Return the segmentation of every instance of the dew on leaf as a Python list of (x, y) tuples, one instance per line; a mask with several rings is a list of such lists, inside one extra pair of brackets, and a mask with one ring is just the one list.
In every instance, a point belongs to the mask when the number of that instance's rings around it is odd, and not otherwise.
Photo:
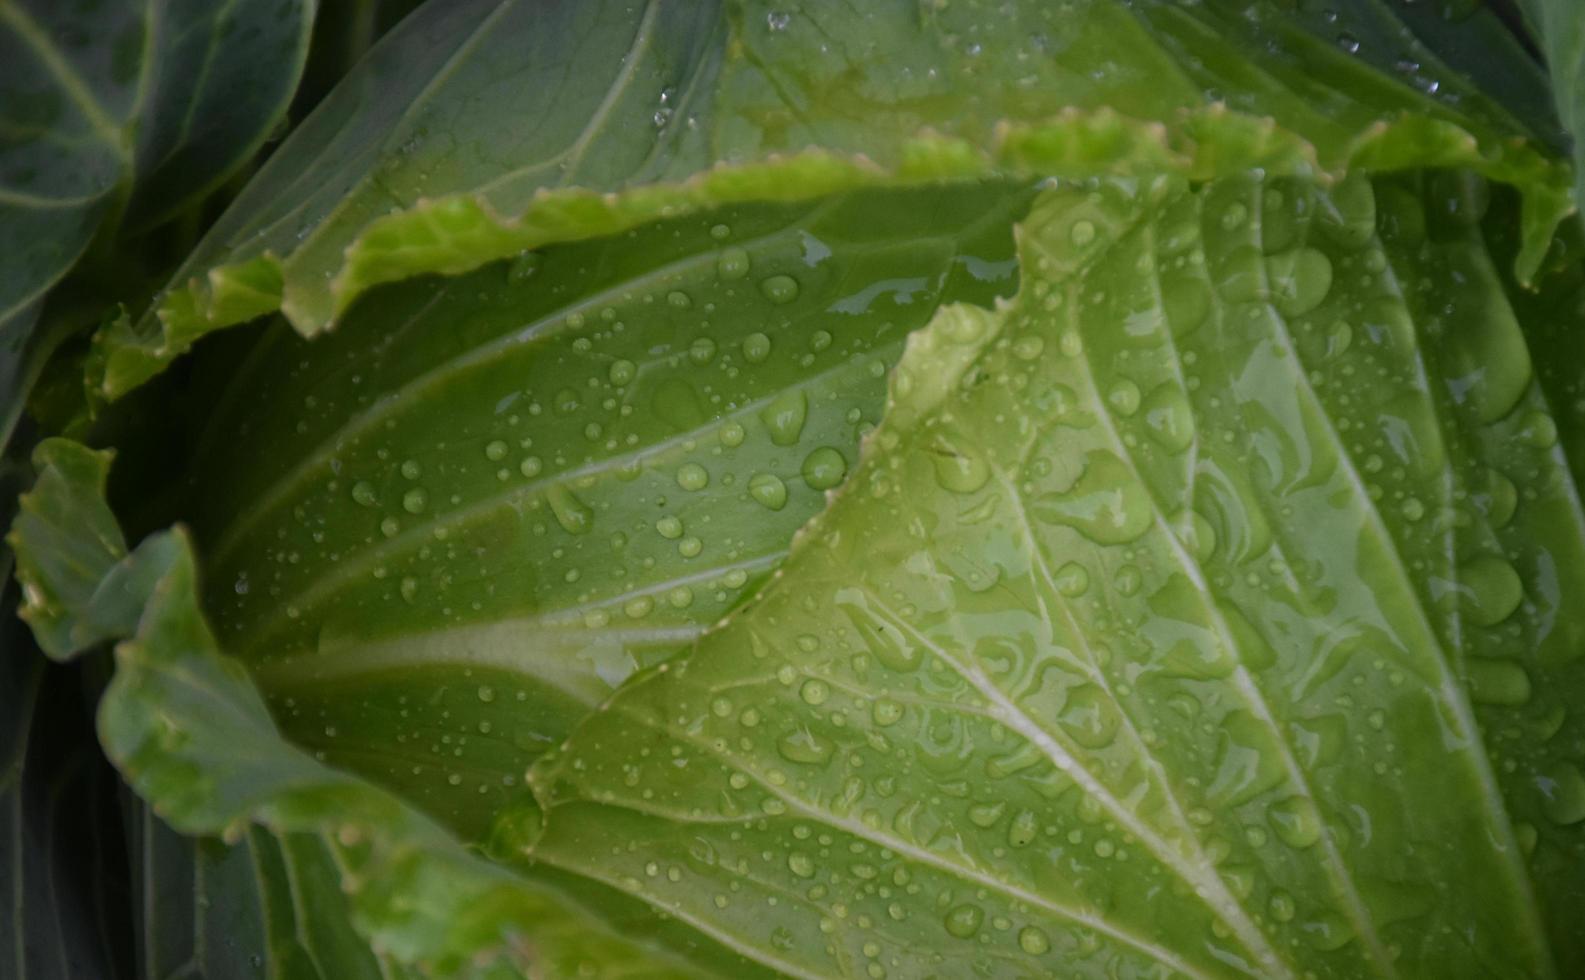
[(846, 474), (847, 464), (841, 453), (833, 447), (823, 446), (814, 450), (805, 457), (801, 467), (801, 473), (807, 485), (816, 490), (827, 490), (841, 483)]
[(798, 297), (799, 289), (797, 281), (790, 276), (783, 274), (779, 274), (768, 277), (760, 282), (760, 288), (763, 295), (773, 304), (782, 305), (793, 302)]
[(546, 493), (546, 498), (559, 525), (569, 534), (581, 535), (590, 530), (594, 521), (594, 511), (570, 489), (563, 485), (555, 484)]
[(760, 411), (759, 417), (769, 432), (773, 444), (784, 447), (797, 444), (805, 425), (808, 411), (808, 396), (801, 387), (782, 392)]
[(774, 474), (768, 473), (761, 473), (753, 475), (748, 484), (748, 492), (753, 499), (766, 508), (776, 511), (783, 509), (788, 501), (788, 490), (783, 480)]

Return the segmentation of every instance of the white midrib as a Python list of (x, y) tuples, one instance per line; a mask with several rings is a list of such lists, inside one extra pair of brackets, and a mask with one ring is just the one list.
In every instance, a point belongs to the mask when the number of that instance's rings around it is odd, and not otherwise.
[[(1007, 474), (993, 466), (993, 472), (1011, 505), (1021, 533), (1031, 554), (1031, 563), (1036, 567), (1048, 592), (1054, 596), (1072, 635), (1088, 659), (1083, 665), (1083, 674), (1091, 683), (1104, 692), (1115, 707), (1130, 738), (1160, 788), (1185, 839), (1195, 847), (1195, 858), (1209, 865), (1194, 829), (1188, 820), (1182, 802), (1174, 790), (1165, 767), (1156, 756), (1153, 748), (1142, 736), (1131, 715), (1116, 694), (1109, 680), (1099, 668), (1098, 662), (1084, 632), (1054, 581), (1044, 552), (1039, 546), (1022, 500)], [(1045, 600), (1040, 598), (1042, 613), (1047, 616)]]
[[(1140, 474), (1131, 451), (1127, 448), (1100, 393), (1089, 354), (1083, 347), (1077, 359), (1089, 390), (1089, 400), (1111, 444), (1113, 454), (1129, 470), (1130, 477), (1149, 494), (1153, 524), (1200, 597), (1210, 626), (1236, 664), (1231, 675), (1237, 691), (1254, 714), (1273, 735), (1285, 772), (1300, 796), (1320, 813), (1314, 793), (1264, 695), (1239, 658), (1238, 647), (1224, 616), (1209, 597), (1214, 594), (1197, 561), (1190, 555), (1165, 519), (1155, 488)], [(1371, 958), (1386, 977), (1396, 977), (1396, 971), (1382, 944), (1330, 829), (1323, 824), (1320, 842), (1327, 859), (1329, 873), (1346, 901), (1350, 918)], [(1079, 305), (1077, 296), (1070, 296), (1066, 305), (1070, 330), (1079, 330), (1074, 318)]]
[[(1104, 919), (1053, 901), (1045, 896), (991, 876), (976, 868), (955, 863), (923, 848), (815, 806), (773, 784), (754, 767), (751, 760), (745, 760), (691, 737), (686, 731), (666, 729), (668, 734), (746, 775), (768, 794), (807, 818), (912, 859), (943, 873), (969, 881), (1108, 936), (1195, 980), (1215, 979), (1173, 953)], [(669, 820), (677, 815), (625, 799), (622, 806)], [(664, 677), (663, 672), (652, 677)]]
[(947, 664), (995, 707), (997, 720), (1036, 747), (1060, 771), (1071, 778), (1161, 862), (1191, 889), (1267, 969), (1297, 980), (1297, 974), (1283, 962), (1213, 869), (1208, 875), (1201, 870), (1210, 864), (1198, 865), (1175, 850), (1091, 773), (1084, 765), (979, 670), (953, 656), (898, 615), (884, 600), (865, 588), (864, 593), (877, 607), (884, 609), (894, 628), (909, 635), (919, 644)]

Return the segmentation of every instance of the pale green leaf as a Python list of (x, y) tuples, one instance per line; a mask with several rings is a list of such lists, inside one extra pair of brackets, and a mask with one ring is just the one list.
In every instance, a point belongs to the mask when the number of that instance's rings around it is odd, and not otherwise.
[[(1585, 793), (1577, 702), (1585, 685), (1577, 595), (1585, 585), (1585, 521), (1530, 354), (1475, 225), (1486, 205), (1480, 182), (1450, 174), (1426, 182), (1348, 182), (1329, 195), (1302, 181), (1227, 180), (1192, 190), (1171, 181), (1057, 190), (1040, 203), (1022, 229), (1020, 295), (1000, 314), (951, 309), (912, 341), (894, 380), (894, 404), (837, 501), (804, 531), (779, 579), (687, 656), (637, 677), (534, 770), (547, 827), (523, 858), (618, 884), (790, 976), (1087, 975), (1504, 977), (1573, 976), (1585, 960), (1576, 921), (1585, 864)], [(960, 365), (943, 391), (941, 359)]]

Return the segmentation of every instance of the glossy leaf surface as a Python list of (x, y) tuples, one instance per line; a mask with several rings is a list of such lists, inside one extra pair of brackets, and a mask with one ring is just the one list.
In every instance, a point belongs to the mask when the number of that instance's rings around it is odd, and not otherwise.
[(1466, 186), (1452, 176), (1424, 188), (1351, 182), (1330, 197), (1303, 183), (1230, 181), (1190, 192), (1172, 183), (1058, 192), (1038, 206), (1021, 235), (1022, 291), (1003, 313), (952, 308), (909, 344), (888, 416), (840, 498), (805, 531), (779, 580), (690, 655), (632, 682), (535, 771), (547, 828), (527, 856), (621, 885), (795, 976), (1004, 972), (1021, 975), (1567, 976), (1581, 961), (1576, 920), (1585, 817), (1577, 705), (1585, 678), (1575, 604), (1585, 566), (1585, 525), (1548, 408), (1478, 235), (1460, 221), (1424, 223)]
[(992, 174), (1083, 177), (1155, 167), (1202, 177), (1257, 166), (1302, 173), (1398, 169), (1431, 163), (1471, 165), (1523, 187), (1530, 199), (1529, 270), (1567, 203), (1567, 172), (1523, 142), (1524, 126), (1450, 75), (1443, 95), (1432, 65), (1412, 85), (1381, 74), (1293, 18), (1280, 4), (1085, 1), (1072, 5), (955, 3), (921, 13), (905, 2), (799, 10), (755, 2), (614, 4), (472, 0), (426, 7), (399, 27), (290, 139), (175, 279), (156, 314), (105, 334), (94, 384), (112, 397), (140, 384), (207, 331), (279, 309), (305, 333), (321, 331), (372, 285), (426, 273), (456, 273), (545, 244), (618, 232), (661, 214), (747, 200), (811, 198), (848, 187)]

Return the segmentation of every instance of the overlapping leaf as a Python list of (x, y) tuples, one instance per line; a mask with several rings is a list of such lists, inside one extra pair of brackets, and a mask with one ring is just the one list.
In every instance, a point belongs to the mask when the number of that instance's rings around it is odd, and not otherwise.
[(798, 10), (762, 3), (533, 4), (504, 0), (427, 7), (397, 30), (291, 139), (181, 272), (155, 314), (107, 332), (95, 384), (112, 397), (141, 383), (207, 331), (280, 309), (306, 333), (322, 329), (374, 284), (428, 272), (456, 273), (551, 242), (609, 234), (666, 213), (746, 200), (809, 198), (861, 185), (992, 173), (1085, 176), (1155, 167), (1203, 177), (1258, 166), (1298, 173), (1464, 163), (1524, 187), (1531, 202), (1526, 269), (1533, 267), (1567, 201), (1567, 172), (1523, 144), (1524, 127), (1450, 76), (1445, 97), (1431, 65), (1409, 83), (1388, 79), (1271, 5), (1086, 2), (1073, 5), (954, 3), (922, 13), (911, 2)]
[(952, 308), (914, 341), (898, 372), (891, 411), (840, 498), (806, 530), (777, 583), (688, 656), (635, 680), (535, 771), (547, 828), (524, 856), (623, 886), (792, 976), (1006, 973), (1010, 975), (1570, 976), (1582, 963), (1575, 918), (1585, 851), (1585, 795), (1576, 704), (1585, 685), (1575, 595), (1585, 574), (1585, 521), (1523, 341), (1475, 231), (1480, 187), (1452, 177), (1421, 187), (1349, 182), (1329, 196), (1302, 182), (1228, 181), (1191, 192), (1173, 183), (1060, 191), (1039, 205), (1024, 230), (1020, 297), (998, 314)]
[[(635, 669), (681, 649), (764, 579), (853, 458), (859, 434), (878, 420), (888, 370), (907, 336), (944, 300), (985, 302), (1013, 287), (1010, 225), (1030, 198), (1024, 187), (994, 184), (941, 191), (865, 192), (810, 205), (745, 207), (651, 225), (615, 240), (548, 250), (542, 257), (450, 280), (416, 283), (372, 296), (337, 333), (307, 344), (281, 324), (242, 351), (220, 350), (199, 364), (217, 391), (185, 414), (204, 420), (179, 515), (192, 522), (206, 567), (206, 605), (229, 652), (248, 661), (294, 739), (389, 782), (477, 837), (530, 763)], [(85, 579), (103, 574), (81, 561)]]
[[(65, 630), (68, 636), (119, 634), (116, 674), (100, 705), (99, 732), (107, 752), (133, 788), (181, 833), (238, 836), (259, 825), (246, 848), (198, 861), (203, 879), (236, 876), (235, 863), (253, 857), (263, 905), (270, 967), (340, 978), (374, 971), (372, 957), (448, 975), (503, 977), (532, 973), (650, 978), (740, 974), (730, 953), (697, 949), (687, 967), (661, 943), (640, 934), (618, 935), (566, 893), (550, 885), (507, 873), (469, 852), (442, 828), (387, 793), (329, 767), (282, 738), (240, 664), (221, 656), (198, 608), (192, 559), (183, 533), (174, 530), (151, 537), (109, 569), (104, 587), (129, 594), (122, 619), (98, 616), (92, 631)], [(109, 512), (100, 494), (110, 457), (62, 439), (42, 443), (36, 460), (46, 482), (23, 503), (33, 518), (19, 523), (10, 540), (21, 555), (51, 551), (50, 516), (68, 513), (41, 505), (66, 487), (79, 517)], [(228, 930), (216, 914), (202, 917), (216, 928), (206, 941), (238, 944), (228, 950), (206, 946), (204, 933), (177, 940), (192, 943), (189, 960), (172, 962), (146, 939), (153, 967), (220, 966), (258, 941), (259, 920), (234, 901), (223, 912), (238, 915), (239, 930)], [(34, 566), (18, 573), (25, 589), (46, 586), (59, 566)], [(69, 600), (68, 615), (85, 613), (90, 604)], [(185, 927), (188, 919), (174, 915), (168, 921)], [(178, 883), (184, 898), (191, 881)]]

